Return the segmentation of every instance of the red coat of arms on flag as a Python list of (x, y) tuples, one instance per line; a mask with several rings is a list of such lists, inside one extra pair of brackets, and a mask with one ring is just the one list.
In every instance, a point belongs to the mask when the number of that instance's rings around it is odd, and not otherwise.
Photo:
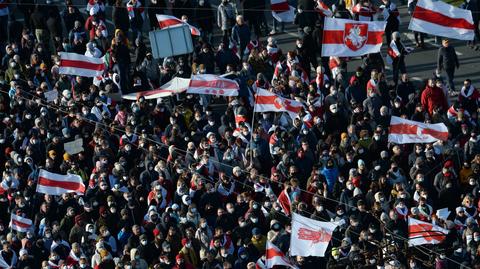
[(353, 51), (356, 51), (360, 49), (365, 45), (368, 38), (368, 24), (356, 23), (345, 23), (344, 36), (344, 43), (347, 47)]

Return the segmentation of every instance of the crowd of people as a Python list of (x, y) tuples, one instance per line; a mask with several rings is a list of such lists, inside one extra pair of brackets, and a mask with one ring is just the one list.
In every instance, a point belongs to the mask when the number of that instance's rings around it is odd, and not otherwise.
[[(289, 194), (292, 211), (314, 220), (342, 222), (335, 231), (324, 257), (288, 257), (299, 268), (480, 268), (480, 235), (478, 211), (480, 188), (480, 153), (478, 107), (480, 94), (468, 78), (455, 89), (453, 74), (459, 63), (453, 48), (446, 39), (438, 53), (438, 66), (422, 85), (411, 83), (403, 58), (411, 51), (402, 46), (398, 29), (398, 9), (388, 0), (376, 6), (368, 0), (339, 2), (330, 7), (333, 17), (360, 20), (387, 19), (386, 44), (394, 38), (401, 55), (393, 60), (393, 79), (387, 79), (384, 61), (379, 53), (362, 56), (362, 65), (349, 76), (346, 70), (348, 59), (339, 57), (320, 57), (323, 23), (325, 4), (311, 0), (298, 0), (294, 23), (298, 29), (294, 50), (284, 52), (277, 44), (275, 33), (284, 30), (284, 24), (275, 20), (271, 31), (265, 15), (265, 1), (245, 0), (238, 3), (222, 0), (217, 9), (207, 0), (149, 0), (109, 1), (91, 0), (81, 6), (71, 1), (39, 4), (24, 0), (16, 3), (0, 0), (0, 43), (5, 45), (0, 64), (0, 168), (2, 175), (0, 186), (0, 261), (12, 268), (50, 269), (65, 268), (243, 269), (264, 268), (266, 241), (271, 242), (289, 256), (291, 217), (276, 199), (283, 190)], [(121, 95), (155, 89), (176, 77), (184, 78), (205, 73), (220, 74), (239, 83), (239, 97), (202, 96), (184, 93), (151, 101), (141, 97), (134, 101), (121, 100)], [(147, 46), (145, 29), (157, 29), (156, 13), (173, 15), (197, 27), (202, 35), (193, 38), (195, 49), (192, 54), (155, 60)], [(449, 140), (420, 144), (395, 144), (387, 142), (391, 115), (426, 123), (444, 123), (449, 129)], [(59, 52), (71, 52), (104, 59), (106, 71), (101, 79), (59, 74)], [(59, 174), (76, 174), (82, 178), (86, 187), (84, 195), (71, 193), (55, 196), (35, 192), (40, 169)], [(258, 87), (301, 102), (306, 107), (292, 120), (287, 113), (253, 113), (252, 95)], [(408, 218), (431, 222), (448, 230), (445, 240), (436, 245), (408, 247)], [(31, 219), (33, 224), (28, 232), (17, 232), (8, 225), (12, 214)], [(63, 144), (82, 139), (83, 151), (75, 154), (67, 153)], [(422, 33), (415, 33), (419, 50), (424, 46)], [(439, 216), (437, 209), (449, 208), (449, 217)], [(57, 91), (58, 97), (47, 101), (46, 92)], [(477, 9), (476, 0), (466, 1), (466, 8)], [(409, 10), (417, 3), (411, 0)]]

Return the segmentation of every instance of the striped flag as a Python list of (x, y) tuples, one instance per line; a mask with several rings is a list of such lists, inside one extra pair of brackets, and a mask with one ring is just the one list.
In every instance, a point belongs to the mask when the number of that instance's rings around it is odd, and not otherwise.
[(145, 99), (154, 99), (171, 96), (185, 91), (189, 87), (190, 79), (176, 77), (171, 80), (165, 84), (156, 89), (148, 91), (144, 91), (135, 93), (126, 94), (122, 96), (123, 99), (130, 100), (136, 100), (141, 97), (145, 97)]
[(30, 230), (32, 226), (32, 220), (13, 214), (11, 214), (11, 216), (10, 227), (14, 230), (18, 231), (19, 232), (26, 232)]
[(397, 144), (416, 143), (431, 143), (440, 140), (444, 141), (448, 140), (448, 129), (444, 123), (430, 124), (414, 121), (404, 119), (396, 116), (392, 116), (391, 118), (388, 138), (388, 142), (392, 142)]
[(195, 27), (181, 20), (176, 17), (170, 15), (156, 14), (157, 20), (159, 24), (159, 28), (161, 29), (165, 28), (170, 27), (180, 26), (185, 24), (189, 26), (192, 35), (196, 36), (200, 36), (202, 34), (201, 33), (198, 28)]
[(289, 5), (287, 0), (271, 0), (271, 5), (272, 15), (277, 21), (282, 22), (293, 22), (294, 20), (294, 13), (295, 9)]
[(318, 13), (323, 17), (332, 17), (333, 15), (333, 13), (327, 5), (321, 0), (317, 0), (316, 2), (316, 6), (315, 8)]
[(383, 38), (386, 22), (378, 21), (367, 21), (361, 22), (352, 20), (331, 18), (325, 18), (322, 45), (322, 56), (335, 56), (348, 57), (359, 56), (371, 53), (375, 53), (379, 52), (383, 42)]
[(60, 57), (59, 74), (76, 75), (86, 77), (98, 77), (103, 75), (105, 69), (105, 65), (102, 58), (91, 57), (75, 53), (59, 52)]
[(284, 189), (280, 194), (277, 199), (277, 201), (285, 214), (285, 215), (289, 216), (291, 213), (291, 202), (290, 197), (288, 192)]
[(472, 17), (471, 11), (455, 7), (441, 1), (423, 0), (419, 0), (412, 15), (409, 26), (409, 30), (455, 39), (464, 40), (473, 40), (475, 35), (474, 33), (475, 27)]
[(340, 223), (341, 222), (323, 222), (308, 218), (296, 213), (292, 213), (292, 223), (290, 245), (290, 255), (295, 256), (313, 256), (324, 257), (326, 249), (327, 249), (332, 237), (333, 232)]
[(209, 95), (230, 96), (238, 96), (239, 86), (237, 82), (233, 80), (227, 79), (217, 75), (207, 74), (203, 74), (201, 75), (194, 75), (191, 77), (190, 84), (187, 90), (187, 93), (194, 94), (205, 94)]
[(39, 174), (36, 192), (43, 193), (51, 195), (61, 195), (65, 193), (76, 193), (79, 195), (83, 195), (85, 191), (85, 186), (81, 177), (77, 175), (71, 174), (64, 175), (52, 173), (45, 170), (41, 169)]
[(408, 222), (409, 242), (409, 246), (412, 246), (428, 244), (438, 244), (442, 242), (446, 237), (449, 231), (439, 226), (412, 218), (408, 218)]
[(257, 88), (256, 95), (255, 99), (254, 112), (287, 112), (290, 116), (293, 119), (297, 117), (299, 112), (303, 109), (303, 104), (295, 100), (284, 98), (279, 96), (274, 93), (270, 92), (267, 90), (261, 88)]
[(292, 263), (280, 249), (271, 242), (267, 241), (266, 245), (265, 260), (265, 267), (268, 268), (272, 268), (275, 266), (285, 266), (291, 268), (299, 268), (292, 264)]

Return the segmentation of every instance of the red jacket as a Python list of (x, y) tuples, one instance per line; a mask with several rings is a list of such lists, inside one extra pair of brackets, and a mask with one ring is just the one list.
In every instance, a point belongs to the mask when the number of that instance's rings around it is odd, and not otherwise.
[(448, 105), (447, 100), (444, 93), (443, 94), (443, 90), (435, 86), (433, 87), (427, 86), (423, 92), (422, 91), (421, 99), (421, 103), (424, 109), (427, 110), (430, 115), (432, 115), (435, 107), (439, 107), (446, 111), (448, 110)]

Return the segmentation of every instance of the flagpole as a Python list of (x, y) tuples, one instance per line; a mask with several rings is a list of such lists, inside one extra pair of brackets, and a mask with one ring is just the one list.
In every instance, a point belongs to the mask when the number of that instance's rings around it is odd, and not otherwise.
[(253, 154), (252, 145), (253, 135), (255, 115), (255, 106), (257, 99), (258, 91), (258, 87), (255, 87), (254, 99), (253, 110), (252, 116), (251, 131), (251, 135), (249, 144), (250, 152), (250, 162), (252, 165), (253, 161)]

